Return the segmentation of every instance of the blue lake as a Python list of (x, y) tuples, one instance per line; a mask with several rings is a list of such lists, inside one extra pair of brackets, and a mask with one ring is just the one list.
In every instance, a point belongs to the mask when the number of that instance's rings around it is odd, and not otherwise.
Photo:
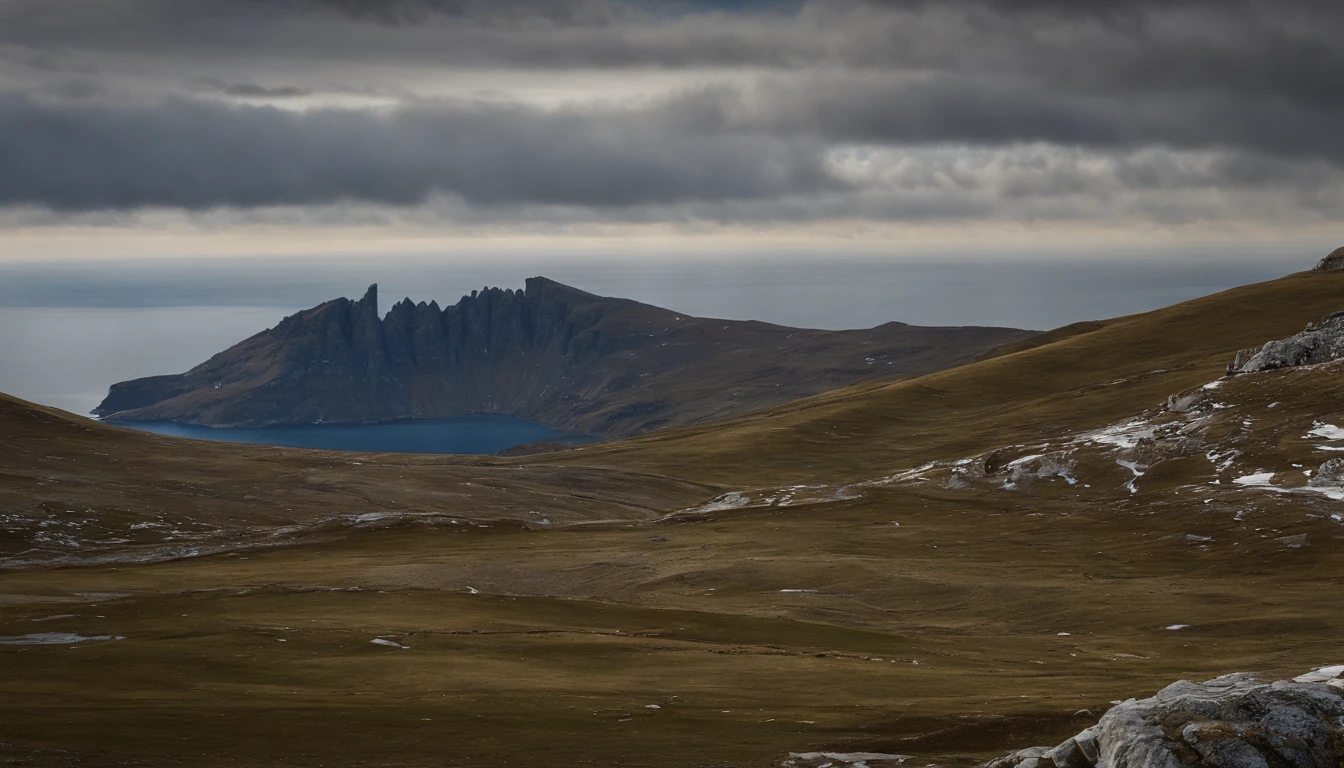
[(230, 442), (348, 451), (437, 454), (494, 454), (514, 446), (543, 441), (551, 441), (578, 444), (596, 442), (596, 437), (559, 432), (539, 424), (506, 416), (490, 415), (471, 415), (451, 418), (407, 420), (377, 424), (327, 424), (272, 426), (257, 428), (216, 428), (167, 422), (119, 423), (123, 426), (169, 436)]

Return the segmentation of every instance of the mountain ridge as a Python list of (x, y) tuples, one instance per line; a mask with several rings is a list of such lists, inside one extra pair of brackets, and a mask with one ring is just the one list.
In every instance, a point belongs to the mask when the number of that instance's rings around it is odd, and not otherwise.
[(563, 430), (624, 437), (667, 426), (685, 426), (781, 403), (871, 379), (917, 376), (970, 361), (1031, 337), (1033, 332), (1015, 329), (922, 327), (892, 322), (866, 330), (832, 331), (793, 328), (761, 322), (700, 318), (626, 299), (603, 297), (542, 277), (532, 277), (521, 290), (494, 288), (473, 291), (451, 306), (402, 299), (380, 317), (376, 283), (359, 299), (338, 298), (289, 316), (183, 374), (148, 377), (115, 384), (94, 413), (114, 421), (169, 421), (222, 427), (325, 422), (366, 423), (484, 413), (517, 416)]

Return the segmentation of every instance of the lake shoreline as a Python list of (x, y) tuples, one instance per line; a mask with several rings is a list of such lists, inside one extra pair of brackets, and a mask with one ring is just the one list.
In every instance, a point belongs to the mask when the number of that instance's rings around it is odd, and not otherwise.
[(596, 436), (558, 431), (534, 422), (500, 414), (469, 414), (460, 416), (422, 419), (412, 418), (386, 422), (362, 423), (277, 424), (258, 427), (220, 427), (172, 422), (146, 422), (105, 419), (104, 423), (166, 436), (222, 442), (358, 452), (463, 455), (490, 455), (536, 443), (550, 443), (573, 446), (601, 441)]

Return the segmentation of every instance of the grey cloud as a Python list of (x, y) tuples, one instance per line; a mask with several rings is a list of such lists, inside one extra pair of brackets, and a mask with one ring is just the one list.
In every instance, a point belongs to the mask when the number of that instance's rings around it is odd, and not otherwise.
[[(496, 0), (12, 0), (0, 4), (0, 50), (23, 51), (24, 82), (51, 51), (78, 51), (82, 61), (136, 62), (125, 78), (187, 62), (216, 78), (194, 84), (220, 95), (278, 100), (320, 94), (374, 93), (401, 106), (385, 111), (321, 109), (298, 112), (190, 99), (74, 98), (53, 76), (28, 96), (0, 95), (0, 206), (36, 206), (65, 211), (333, 206), (345, 201), (470, 221), (809, 221), (829, 218), (908, 220), (1018, 217), (1023, 220), (1126, 216), (1168, 222), (1302, 207), (1305, 216), (1337, 212), (1344, 153), (1344, 3), (1304, 0), (1270, 3), (1247, 0), (809, 0), (798, 5), (759, 2), (738, 13), (716, 12), (712, 3)], [(399, 71), (446, 77), (463, 68), (531, 69), (702, 69), (743, 79), (741, 69), (766, 72), (747, 85), (698, 87), (670, 98), (545, 110), (507, 104), (425, 103), (394, 89)], [(880, 169), (846, 165), (845, 154), (872, 146), (885, 153)], [(358, 71), (359, 89), (330, 73)]]
[(906, 77), (845, 75), (766, 80), (752, 89), (714, 88), (683, 94), (675, 111), (689, 120), (716, 129), (814, 137), (832, 143), (933, 144), (952, 143), (991, 146), (1035, 142), (1088, 147), (1126, 147), (1233, 148), (1292, 157), (1320, 157), (1344, 163), (1344, 101), (1307, 105), (1281, 98), (1240, 96), (1223, 92), (1191, 94), (1129, 94), (1114, 96), (1047, 89), (1010, 79), (918, 75)]
[[(294, 4), (294, 9), (299, 11), (318, 9), (330, 10), (356, 20), (395, 25), (424, 23), (438, 16), (498, 24), (534, 23), (541, 21), (559, 25), (604, 25), (624, 20), (645, 19), (651, 15), (643, 4), (635, 2), (613, 2), (609, 0), (549, 0), (543, 3), (532, 0), (308, 0)], [(667, 8), (675, 7), (674, 0), (662, 0)]]
[[(866, 66), (953, 69), (990, 65), (1060, 78), (1147, 78), (1142, 59), (1162, 62), (1162, 71), (1206, 84), (1255, 73), (1241, 61), (1273, 65), (1270, 55), (1294, 57), (1296, 46), (1306, 45), (1308, 57), (1328, 56), (1344, 22), (1344, 5), (1318, 0), (1111, 0), (1093, 3), (1064, 0), (811, 0), (798, 4), (759, 2), (730, 14), (707, 2), (598, 0), (197, 0), (11, 0), (0, 7), (0, 39), (28, 45), (74, 45), (130, 52), (144, 50), (210, 50), (214, 55), (224, 43), (238, 50), (265, 49), (278, 56), (340, 53), (356, 57), (488, 66), (684, 66), (731, 65), (800, 68), (815, 66)], [(1070, 56), (1074, 68), (1056, 68), (1059, 56)], [(401, 22), (407, 30), (366, 29)], [(333, 23), (340, 20), (384, 22), (371, 25)], [(1234, 73), (1220, 68), (1229, 62), (1239, 65)]]
[(262, 207), (204, 207), (177, 213), (158, 211), (0, 208), (0, 224), (31, 226), (76, 223), (95, 226), (140, 221), (147, 227), (167, 216), (186, 216), (203, 228), (227, 228), (242, 225), (375, 226), (386, 227), (451, 225), (456, 229), (542, 234), (590, 224), (656, 224), (693, 229), (718, 225), (772, 226), (815, 223), (1084, 222), (1113, 226), (1151, 225), (1178, 226), (1203, 222), (1259, 222), (1279, 226), (1330, 223), (1344, 216), (1344, 169), (1313, 161), (1287, 161), (1235, 152), (1177, 151), (1163, 149), (1092, 151), (1039, 145), (994, 149), (956, 148), (850, 150), (832, 158), (830, 172), (844, 182), (804, 191), (780, 187), (760, 195), (597, 198), (584, 202), (562, 195), (487, 196), (431, 192), (410, 206), (368, 195), (353, 201), (324, 202), (324, 195), (304, 195), (287, 205), (271, 195)]
[(821, 146), (807, 140), (676, 132), (640, 113), (615, 112), (604, 114), (538, 110), (515, 106), (421, 105), (384, 113), (343, 110), (289, 111), (174, 98), (151, 106), (47, 102), (12, 95), (0, 99), (0, 204), (44, 206), (61, 210), (124, 209), (157, 206), (197, 209), (219, 206), (305, 205), (350, 200), (413, 206), (436, 194), (454, 195), (479, 206), (524, 203), (609, 207), (816, 193), (844, 186), (823, 167)]
[(65, 69), (65, 65), (59, 56), (50, 51), (33, 49), (29, 47), (10, 43), (0, 46), (0, 62), (9, 62), (26, 68), (49, 73), (59, 72)]
[(975, 79), (1015, 79), (1045, 91), (1117, 99), (1133, 94), (1220, 94), (1284, 100), (1315, 109), (1344, 101), (1344, 3), (1315, 0), (1110, 0), (1103, 2), (1049, 0), (808, 0), (791, 13), (792, 4), (757, 3), (738, 13), (713, 12), (714, 3), (597, 0), (251, 0), (12, 0), (0, 5), (0, 40), (35, 51), (60, 47), (166, 59), (206, 54), (245, 65), (260, 58), (283, 70), (287, 62), (303, 62), (306, 70), (338, 62), (394, 63), (428, 67), (537, 68), (676, 68), (753, 67), (784, 71), (855, 70), (897, 75), (920, 72)]
[[(1021, 223), (1075, 221), (1127, 226), (1139, 224), (1183, 225), (1201, 222), (1258, 222), (1278, 225), (1331, 222), (1344, 215), (1344, 170), (1311, 162), (1277, 162), (1236, 153), (1151, 150), (1100, 153), (1047, 147), (1021, 147), (999, 151), (947, 148), (911, 153), (888, 165), (889, 171), (855, 181), (856, 190), (817, 196), (807, 200), (736, 200), (713, 206), (690, 204), (678, 207), (685, 219), (721, 222), (821, 222), (828, 221), (911, 222), (1001, 221)], [(1239, 165), (1266, 165), (1263, 169), (1239, 179)], [(654, 221), (659, 213), (643, 210), (633, 212)]]
[(151, 104), (47, 101), (16, 94), (0, 97), (0, 205), (44, 207), (59, 211), (330, 205), (345, 200), (401, 208), (421, 206), (440, 198), (458, 199), (478, 219), (517, 216), (529, 206), (576, 209), (578, 218), (678, 217), (813, 220), (822, 217), (932, 218), (968, 216), (1004, 199), (1019, 209), (1068, 198), (1070, 210), (1092, 204), (1095, 215), (1105, 215), (1104, 203), (1131, 194), (1217, 189), (1307, 195), (1318, 208), (1322, 190), (1339, 189), (1344, 157), (1334, 138), (1344, 123), (1338, 115), (1309, 129), (1272, 104), (1248, 120), (1231, 119), (1235, 105), (1183, 110), (1164, 104), (1122, 104), (936, 82), (891, 83), (767, 83), (757, 92), (712, 88), (638, 106), (547, 110), (507, 104), (421, 103), (386, 111), (331, 109), (297, 111), (175, 98)]
[(274, 86), (264, 86), (249, 82), (239, 82), (235, 83), (225, 82), (215, 78), (203, 78), (193, 84), (198, 88), (219, 93), (230, 96), (248, 98), (270, 98), (274, 99), (297, 98), (312, 95), (314, 91), (308, 88), (290, 85)]

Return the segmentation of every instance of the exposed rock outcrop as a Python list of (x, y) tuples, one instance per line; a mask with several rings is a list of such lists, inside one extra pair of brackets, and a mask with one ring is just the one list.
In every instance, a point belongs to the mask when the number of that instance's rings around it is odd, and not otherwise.
[(1248, 373), (1329, 362), (1344, 358), (1344, 310), (1326, 316), (1319, 325), (1310, 323), (1304, 331), (1286, 339), (1271, 341), (1259, 348), (1251, 348), (1239, 351), (1228, 368), (1228, 375)]
[(1315, 268), (1318, 271), (1339, 271), (1344, 270), (1344, 246), (1335, 250), (1321, 260)]
[(1248, 674), (1230, 674), (1201, 684), (1180, 680), (1148, 699), (1129, 699), (1108, 711), (1098, 723), (1055, 747), (1033, 747), (986, 763), (985, 768), (1339, 768), (1344, 762), (1344, 666), (1319, 669), (1290, 681), (1265, 683)]
[(858, 331), (801, 330), (763, 323), (696, 318), (627, 300), (600, 297), (540, 277), (527, 279), (525, 291), (486, 288), (447, 308), (403, 300), (380, 319), (376, 285), (359, 300), (337, 299), (286, 318), (275, 327), (238, 344), (184, 374), (116, 383), (95, 414), (117, 421), (168, 421), (225, 427), (328, 422), (364, 423), (494, 412), (533, 420), (561, 430), (622, 437), (660, 427), (685, 425), (770, 406), (874, 378), (920, 375), (965, 363), (1030, 336), (1032, 332), (1000, 328), (925, 328), (896, 323)]
[(1314, 475), (1308, 482), (1309, 486), (1316, 487), (1339, 486), (1344, 484), (1344, 458), (1332, 458), (1322, 463)]

